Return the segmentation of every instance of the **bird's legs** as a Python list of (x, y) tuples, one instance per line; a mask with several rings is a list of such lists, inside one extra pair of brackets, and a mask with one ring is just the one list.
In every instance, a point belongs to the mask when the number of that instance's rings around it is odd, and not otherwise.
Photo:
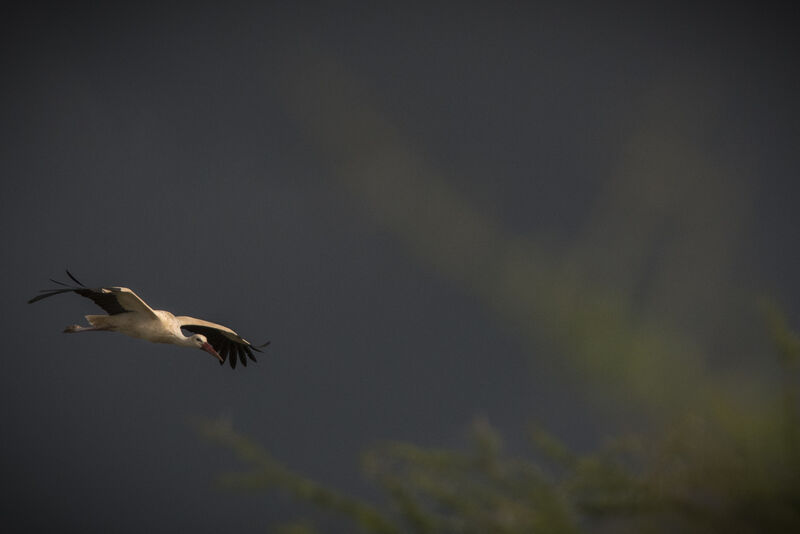
[(100, 327), (90, 326), (86, 327), (74, 324), (65, 328), (63, 332), (66, 333), (72, 333), (92, 331), (106, 331), (111, 330), (111, 328), (105, 327)]

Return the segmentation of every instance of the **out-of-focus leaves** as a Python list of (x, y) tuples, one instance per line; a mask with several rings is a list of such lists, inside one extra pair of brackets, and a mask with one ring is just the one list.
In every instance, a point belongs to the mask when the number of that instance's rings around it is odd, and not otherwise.
[(537, 425), (530, 425), (528, 435), (531, 443), (537, 452), (543, 456), (545, 460), (552, 462), (563, 468), (571, 468), (578, 461), (578, 457), (560, 440), (549, 432)]
[(768, 328), (773, 343), (777, 350), (783, 364), (788, 367), (795, 366), (800, 364), (800, 337), (794, 332), (789, 329), (785, 317), (775, 302), (765, 298), (760, 301), (760, 307)]
[(769, 423), (758, 428), (757, 441), (734, 434), (710, 421), (690, 416), (657, 439), (650, 440), (645, 447), (627, 451), (613, 448), (581, 459), (567, 478), (568, 493), (582, 512), (597, 521), (614, 524), (618, 532), (638, 532), (644, 529), (650, 532), (794, 532), (800, 525), (800, 483), (796, 470), (800, 452), (788, 448), (781, 427)]
[(478, 419), (473, 426), (473, 448), (465, 452), (427, 450), (407, 444), (391, 443), (375, 448), (365, 455), (365, 467), (368, 473), (391, 498), (393, 506), (412, 532), (503, 532), (507, 533), (528, 532), (577, 532), (577, 527), (565, 501), (556, 487), (546, 479), (536, 466), (524, 459), (506, 457), (502, 452), (497, 434), (484, 419)]
[(574, 239), (555, 250), (540, 246), (541, 237), (516, 234), (461, 193), (391, 123), (364, 85), (335, 62), (310, 52), (281, 77), (288, 107), (321, 155), (325, 156), (343, 185), (376, 223), (393, 233), (418, 260), (477, 297), (509, 328), (538, 348), (545, 345), (550, 358), (599, 395), (612, 411), (621, 406), (648, 416), (648, 430), (612, 440), (594, 453), (578, 454), (543, 429), (534, 426), (528, 433), (535, 452), (530, 459), (506, 455), (499, 436), (484, 419), (475, 421), (472, 446), (466, 450), (427, 449), (406, 443), (384, 443), (364, 453), (364, 470), (387, 497), (387, 509), (349, 497), (293, 473), (229, 427), (206, 423), (204, 433), (235, 450), (253, 472), (222, 477), (226, 486), (239, 489), (281, 488), (300, 500), (339, 514), (368, 532), (462, 533), (573, 532), (800, 532), (800, 452), (797, 368), (800, 363), (800, 340), (774, 305), (762, 305), (772, 339), (780, 356), (782, 385), (777, 402), (770, 383), (739, 372), (726, 375), (711, 367), (708, 346), (722, 337), (728, 347), (737, 345), (717, 330), (732, 329), (727, 311), (741, 296), (730, 289), (734, 247), (747, 212), (740, 184), (731, 170), (709, 156), (701, 141), (715, 125), (708, 95), (685, 80), (666, 83), (637, 107), (635, 124), (620, 143), (619, 165)]
[(253, 491), (268, 489), (277, 489), (285, 492), (297, 499), (342, 516), (352, 521), (364, 531), (385, 534), (395, 534), (399, 530), (375, 508), (357, 499), (349, 497), (306, 478), (296, 474), (275, 460), (267, 451), (245, 436), (234, 431), (229, 421), (199, 419), (194, 423), (201, 435), (233, 450), (244, 464), (252, 469), (246, 473), (230, 473), (220, 476), (220, 482), (223, 487), (240, 490)]
[(270, 532), (277, 534), (317, 534), (317, 531), (309, 522), (302, 521), (281, 525), (280, 525)]
[[(244, 474), (227, 474), (220, 479), (225, 487), (240, 490), (280, 489), (318, 508), (334, 512), (366, 532), (389, 533), (499, 533), (646, 532), (747, 533), (800, 531), (800, 450), (797, 446), (798, 421), (795, 407), (776, 402), (769, 411), (732, 415), (729, 409), (707, 415), (689, 415), (676, 419), (661, 432), (648, 436), (627, 435), (610, 441), (596, 453), (578, 454), (543, 429), (531, 426), (529, 434), (535, 453), (532, 458), (511, 457), (503, 451), (501, 438), (485, 419), (476, 419), (472, 429), (472, 446), (465, 451), (423, 448), (409, 443), (391, 442), (376, 446), (364, 453), (363, 464), (366, 473), (388, 499), (387, 510), (320, 485), (286, 469), (261, 448), (222, 421), (200, 421), (198, 427), (204, 435), (234, 450), (251, 471)], [(776, 307), (770, 311), (775, 343), (779, 350), (795, 337), (782, 320)], [(299, 523), (286, 532), (306, 532), (312, 527)], [(797, 395), (797, 381), (786, 384)]]
[(546, 354), (587, 387), (586, 395), (615, 407), (610, 398), (655, 417), (666, 417), (708, 405), (710, 399), (722, 399), (736, 412), (751, 403), (742, 390), (730, 391), (726, 383), (710, 378), (701, 341), (693, 336), (722, 301), (736, 229), (743, 212), (739, 187), (690, 138), (703, 135), (698, 112), (713, 117), (703, 100), (694, 100), (684, 85), (670, 84), (640, 105), (643, 118), (619, 147), (621, 164), (586, 222), (586, 230), (557, 250), (540, 246), (541, 237), (515, 234), (464, 195), (395, 127), (365, 85), (333, 59), (309, 52), (283, 78), (287, 107), (341, 182), (374, 221), (398, 237), (415, 258), (478, 297), (507, 325), (535, 347), (550, 346)]

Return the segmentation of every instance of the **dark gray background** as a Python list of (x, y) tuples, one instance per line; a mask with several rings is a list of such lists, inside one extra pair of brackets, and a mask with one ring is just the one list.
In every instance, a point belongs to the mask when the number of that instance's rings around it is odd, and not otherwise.
[[(723, 7), (551, 7), (502, 2), (385, 10), (363, 5), (329, 8), (311, 6), (159, 7), (28, 6), (5, 13), (2, 34), (2, 139), (0, 155), (4, 279), (0, 517), (5, 525), (91, 532), (254, 532), (300, 514), (285, 498), (224, 493), (212, 487), (215, 474), (238, 466), (229, 452), (199, 438), (187, 422), (193, 416), (226, 417), (295, 470), (357, 494), (369, 494), (358, 472), (358, 453), (381, 439), (398, 439), (438, 446), (461, 446), (471, 419), (483, 413), (516, 445), (526, 421), (533, 418), (584, 450), (626, 422), (593, 406), (566, 371), (553, 370), (559, 347), (525, 341), (468, 286), (430, 260), (358, 193), (301, 117), (346, 81), (365, 94), (363, 107), (379, 115), (455, 195), (506, 232), (556, 255), (584, 257), (600, 279), (614, 280), (604, 259), (625, 251), (627, 227), (608, 230), (616, 237), (596, 240), (592, 228), (617, 175), (658, 154), (641, 153), (631, 132), (670, 129), (672, 116), (683, 117), (673, 136), (706, 159), (719, 178), (708, 187), (703, 174), (646, 179), (638, 193), (660, 207), (659, 185), (671, 194), (670, 213), (708, 213), (693, 222), (701, 229), (723, 219), (724, 247), (692, 251), (712, 258), (704, 265), (725, 266), (720, 288), (702, 293), (717, 280), (715, 267), (688, 278), (707, 309), (684, 300), (660, 310), (689, 332), (707, 332), (713, 362), (748, 359), (726, 327), (750, 316), (719, 311), (763, 292), (779, 297), (795, 327), (800, 309), (797, 235), (798, 134), (796, 28), (793, 12)], [(199, 351), (150, 344), (116, 335), (61, 335), (61, 328), (96, 310), (90, 302), (69, 294), (28, 307), (24, 302), (67, 267), (88, 285), (126, 285), (154, 307), (225, 323), (253, 342), (273, 341), (257, 365), (231, 370)], [(642, 269), (645, 274), (671, 260), (656, 252)], [(329, 84), (318, 62), (343, 73)], [(343, 143), (348, 141), (348, 112), (342, 112)], [(613, 198), (610, 203), (638, 205), (639, 198)]]

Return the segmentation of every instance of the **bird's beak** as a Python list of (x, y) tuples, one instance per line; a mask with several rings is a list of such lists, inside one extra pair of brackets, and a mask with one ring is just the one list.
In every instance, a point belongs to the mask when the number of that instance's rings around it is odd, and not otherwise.
[(203, 344), (201, 348), (205, 351), (209, 353), (219, 359), (220, 363), (224, 362), (223, 358), (219, 355), (212, 345), (207, 342)]

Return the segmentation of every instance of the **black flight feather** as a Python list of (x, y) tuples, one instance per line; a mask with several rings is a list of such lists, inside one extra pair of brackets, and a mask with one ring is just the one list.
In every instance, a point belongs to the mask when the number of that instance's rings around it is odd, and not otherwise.
[(241, 361), (243, 365), (247, 364), (247, 358), (257, 363), (257, 360), (251, 351), (254, 350), (261, 352), (260, 348), (266, 347), (270, 342), (257, 346), (253, 346), (246, 343), (241, 343), (231, 339), (222, 332), (214, 328), (200, 325), (187, 324), (180, 327), (190, 332), (201, 334), (205, 335), (211, 345), (215, 348), (222, 358), (222, 363), (228, 362), (231, 368), (235, 368), (237, 364), (237, 360)]
[(82, 287), (86, 287), (83, 283), (78, 280), (71, 272), (66, 269), (65, 270), (66, 274), (76, 283), (80, 286)]
[(229, 363), (231, 368), (234, 369), (236, 366), (236, 351), (234, 347), (231, 347), (231, 351), (228, 360)]
[(129, 312), (120, 305), (115, 294), (103, 292), (101, 289), (93, 289), (87, 288), (71, 273), (67, 269), (66, 274), (80, 287), (70, 285), (63, 282), (51, 279), (51, 281), (66, 288), (67, 289), (61, 289), (41, 290), (39, 295), (29, 300), (28, 303), (33, 303), (48, 297), (68, 292), (74, 292), (93, 301), (109, 315), (112, 315)]
[(260, 345), (254, 346), (255, 345), (250, 345), (249, 349), (250, 348), (258, 352), (264, 352), (260, 349), (267, 347), (266, 346), (270, 345), (270, 341), (267, 341), (267, 342)]

